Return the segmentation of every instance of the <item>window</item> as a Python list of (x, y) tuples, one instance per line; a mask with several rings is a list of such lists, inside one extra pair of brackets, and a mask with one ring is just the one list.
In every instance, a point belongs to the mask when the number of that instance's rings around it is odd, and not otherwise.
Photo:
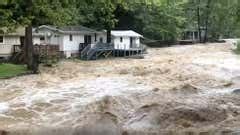
[(40, 37), (40, 40), (43, 41), (45, 40), (45, 37)]
[(120, 42), (123, 42), (123, 37), (120, 37)]
[(97, 34), (95, 32), (95, 42), (97, 42)]
[(68, 40), (73, 41), (73, 37), (70, 33), (69, 38), (70, 39)]
[(103, 43), (103, 39), (104, 38), (100, 37), (100, 43)]
[(3, 43), (3, 36), (0, 36), (0, 43)]

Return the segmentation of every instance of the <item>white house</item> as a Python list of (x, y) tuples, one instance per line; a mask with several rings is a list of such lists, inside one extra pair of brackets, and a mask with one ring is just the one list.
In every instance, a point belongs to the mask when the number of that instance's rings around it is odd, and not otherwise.
[[(11, 56), (11, 55), (13, 51), (13, 46), (16, 45), (23, 45), (24, 41), (25, 32), (25, 28), (24, 27), (20, 27), (16, 29), (16, 31), (10, 33), (6, 33), (4, 32), (0, 33), (0, 58), (5, 58)], [(33, 43), (36, 44), (40, 44), (40, 36), (42, 35), (37, 34), (33, 34)]]
[(141, 47), (140, 40), (140, 38), (143, 38), (143, 36), (131, 30), (113, 30), (112, 32), (111, 30), (112, 40), (113, 45), (114, 43), (114, 48), (117, 49), (122, 49), (127, 50), (136, 49)]
[(40, 43), (42, 44), (46, 44), (59, 45), (60, 50), (66, 57), (70, 57), (75, 54), (78, 54), (79, 52), (79, 48), (80, 44), (84, 44), (86, 45), (91, 44), (95, 44), (98, 42), (106, 42), (106, 37), (104, 33), (103, 32), (99, 32), (95, 30), (81, 26), (71, 26), (59, 27), (44, 25), (42, 25), (35, 30), (36, 33), (40, 33), (44, 35), (40, 40), (41, 40)]
[[(97, 31), (86, 27), (80, 26), (70, 26), (60, 27), (45, 25), (40, 26), (40, 27), (33, 29), (33, 44), (48, 45), (59, 45), (59, 48), (63, 55), (70, 57), (74, 55), (79, 53), (80, 45), (84, 47), (90, 44), (92, 47), (99, 43), (107, 43), (107, 35), (106, 31)], [(140, 47), (140, 40), (143, 36), (133, 31), (129, 30), (115, 30), (111, 31), (111, 35), (113, 46), (114, 44), (114, 49), (124, 50), (128, 50), (135, 49)], [(23, 45), (24, 41), (25, 31), (23, 27), (17, 29), (14, 33), (0, 34), (0, 57), (10, 56), (13, 50), (13, 45)]]
[[(79, 48), (80, 44), (88, 45), (91, 44), (93, 48), (93, 46), (100, 42), (101, 43), (106, 43), (107, 41), (107, 35), (106, 31), (97, 31), (86, 27), (80, 26), (70, 26), (58, 27), (46, 25), (42, 25), (35, 30), (35, 33), (40, 33), (44, 35), (41, 39), (40, 43), (43, 44), (47, 44), (58, 45), (60, 46), (60, 50), (66, 57), (70, 57), (75, 54), (79, 54)], [(123, 49), (127, 50), (136, 48), (140, 47), (140, 40), (143, 36), (133, 31), (129, 30), (124, 31), (122, 30), (113, 30), (115, 31), (111, 31), (112, 39), (112, 43), (114, 44), (114, 48), (117, 49)]]

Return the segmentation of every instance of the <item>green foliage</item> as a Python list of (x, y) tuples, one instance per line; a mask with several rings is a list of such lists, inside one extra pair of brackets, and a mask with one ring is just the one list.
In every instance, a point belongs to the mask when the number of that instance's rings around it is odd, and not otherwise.
[(25, 67), (27, 66), (22, 65), (6, 64), (0, 64), (0, 79), (12, 77), (16, 77), (15, 76), (23, 74), (28, 72), (27, 68)]
[[(38, 26), (44, 24), (55, 25), (59, 26), (64, 25), (83, 25), (97, 29), (132, 29), (142, 34), (148, 38), (160, 40), (175, 40), (181, 38), (181, 33), (187, 29), (193, 29), (197, 30), (199, 26), (208, 28), (208, 37), (214, 39), (221, 38), (236, 37), (240, 35), (239, 25), (240, 19), (240, 4), (239, 0), (0, 0), (0, 27), (10, 29), (14, 29), (19, 25), (27, 25), (31, 24), (34, 26)], [(200, 21), (198, 21), (198, 8), (199, 10)]]

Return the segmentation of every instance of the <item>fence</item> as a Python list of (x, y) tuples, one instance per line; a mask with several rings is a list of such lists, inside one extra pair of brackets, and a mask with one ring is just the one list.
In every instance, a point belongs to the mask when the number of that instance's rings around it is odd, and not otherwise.
[(59, 55), (59, 46), (57, 45), (34, 45), (34, 53), (40, 55), (48, 56), (55, 55)]
[[(52, 55), (59, 55), (59, 46), (57, 45), (36, 45), (32, 46), (34, 47), (34, 53), (39, 55), (43, 55), (47, 56)], [(19, 45), (14, 45), (13, 48), (13, 53), (15, 53), (23, 51), (23, 47)]]
[[(34, 45), (33, 48), (34, 46), (33, 50), (34, 48), (34, 54), (38, 55), (39, 57), (39, 61), (42, 63), (49, 63), (49, 62), (53, 63), (58, 61), (60, 57), (60, 52), (59, 45)], [(18, 45), (14, 45), (13, 48), (13, 55), (15, 55), (19, 53), (25, 54), (22, 52), (24, 52), (24, 48), (22, 46)]]

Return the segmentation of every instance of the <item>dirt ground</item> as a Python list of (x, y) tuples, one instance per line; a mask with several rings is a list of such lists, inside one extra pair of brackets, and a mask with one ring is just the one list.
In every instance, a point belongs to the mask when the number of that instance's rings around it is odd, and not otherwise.
[(93, 61), (67, 60), (61, 62), (56, 66), (52, 68), (42, 66), (40, 75), (34, 75), (19, 77), (7, 80), (0, 80), (0, 129), (13, 133), (32, 134), (54, 134), (58, 135), (71, 134), (75, 135), (79, 134), (87, 134), (91, 135), (96, 134), (111, 135), (115, 134), (130, 135), (192, 133), (199, 134), (204, 133), (211, 134), (216, 132), (226, 134), (236, 132), (240, 129), (240, 91), (235, 90), (240, 88), (240, 56), (236, 55), (232, 52), (230, 43), (215, 44), (184, 46), (178, 46), (166, 48), (150, 48), (144, 59), (127, 59), (121, 58)]

